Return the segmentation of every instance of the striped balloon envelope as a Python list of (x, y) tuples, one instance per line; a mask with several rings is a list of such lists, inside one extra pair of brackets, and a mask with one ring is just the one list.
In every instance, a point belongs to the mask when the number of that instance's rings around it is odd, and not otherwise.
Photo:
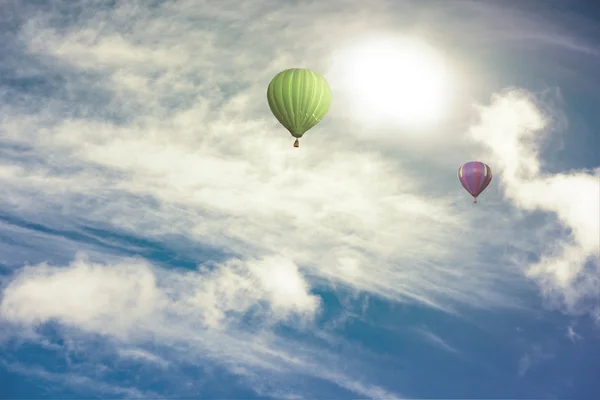
[(490, 167), (485, 163), (477, 161), (472, 161), (464, 164), (458, 169), (458, 178), (463, 187), (472, 195), (474, 199), (473, 203), (477, 203), (477, 198), (489, 185), (492, 179), (492, 173)]

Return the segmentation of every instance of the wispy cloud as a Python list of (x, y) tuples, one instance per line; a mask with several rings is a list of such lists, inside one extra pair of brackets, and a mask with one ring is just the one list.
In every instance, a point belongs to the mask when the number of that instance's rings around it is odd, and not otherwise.
[(569, 326), (567, 329), (567, 336), (571, 341), (575, 342), (575, 341), (583, 339), (583, 337), (575, 331), (574, 327), (573, 326)]
[[(319, 307), (314, 296), (309, 293), (295, 266), (284, 260), (270, 259), (245, 263), (231, 261), (223, 265), (214, 265), (211, 271), (187, 271), (179, 272), (157, 269), (142, 261), (130, 260), (114, 265), (93, 264), (81, 257), (68, 266), (54, 267), (43, 265), (23, 268), (4, 290), (0, 313), (5, 322), (13, 323), (17, 330), (54, 321), (87, 334), (100, 334), (118, 339), (122, 344), (139, 345), (168, 346), (170, 356), (182, 362), (217, 361), (252, 382), (259, 378), (261, 370), (277, 374), (286, 371), (311, 375), (331, 380), (340, 386), (359, 394), (369, 396), (385, 393), (384, 389), (355, 380), (336, 370), (336, 362), (326, 350), (309, 347), (275, 335), (265, 328), (278, 321), (296, 315), (300, 318), (312, 318)], [(145, 360), (164, 367), (166, 361), (142, 349), (120, 349), (119, 355)], [(252, 317), (253, 322), (242, 324), (242, 318)], [(303, 323), (301, 319), (295, 321), (301, 329)], [(286, 288), (285, 295), (277, 291)], [(386, 397), (394, 397), (393, 393), (387, 393)]]
[(418, 328), (414, 330), (426, 340), (431, 343), (446, 351), (454, 353), (458, 353), (459, 352), (456, 348), (452, 346), (446, 341), (439, 336), (427, 329), (423, 328)]
[[(84, 216), (91, 224), (101, 222), (150, 237), (178, 234), (240, 254), (260, 255), (280, 251), (318, 276), (393, 299), (411, 299), (442, 308), (448, 308), (439, 296), (479, 305), (510, 305), (515, 302), (491, 281), (505, 277), (478, 259), (462, 260), (462, 254), (474, 254), (482, 244), (471, 229), (479, 223), (470, 210), (453, 208), (455, 197), (431, 197), (421, 192), (422, 184), (406, 166), (400, 166), (372, 152), (355, 152), (358, 143), (348, 139), (343, 147), (331, 148), (334, 138), (325, 130), (312, 136), (311, 151), (293, 153), (286, 136), (250, 98), (264, 98), (264, 84), (278, 68), (269, 65), (270, 56), (254, 54), (240, 43), (217, 49), (197, 49), (197, 41), (178, 42), (190, 54), (204, 54), (169, 70), (166, 84), (153, 79), (149, 93), (139, 91), (139, 104), (133, 95), (120, 95), (122, 85), (111, 80), (122, 71), (163, 76), (163, 66), (144, 61), (144, 67), (152, 72), (141, 70), (130, 56), (120, 59), (117, 54), (126, 54), (128, 43), (135, 43), (138, 48), (171, 49), (173, 37), (149, 39), (154, 25), (160, 25), (165, 12), (182, 23), (177, 35), (190, 37), (184, 28), (196, 9), (184, 1), (141, 14), (134, 31), (122, 32), (101, 14), (85, 23), (58, 30), (43, 20), (33, 20), (24, 29), (23, 37), (32, 52), (48, 55), (86, 73), (91, 68), (78, 62), (83, 58), (94, 65), (97, 84), (113, 95), (109, 107), (80, 103), (89, 118), (57, 112), (52, 106), (32, 116), (8, 105), (3, 125), (5, 138), (31, 147), (33, 151), (49, 155), (49, 165), (4, 164), (4, 183), (12, 195), (6, 200), (24, 214), (42, 211), (47, 219), (55, 208), (68, 206), (61, 218), (62, 223)], [(96, 120), (97, 113), (113, 106), (128, 112), (128, 125)], [(205, 65), (202, 60), (212, 58), (239, 66), (236, 73)], [(195, 94), (176, 108), (162, 96), (185, 98), (181, 89)], [(452, 265), (459, 263), (469, 272), (466, 279), (444, 279), (462, 273)], [(81, 32), (102, 23), (104, 28), (89, 39)], [(232, 79), (246, 91), (222, 92)], [(121, 39), (106, 47), (102, 38), (119, 33)], [(271, 41), (262, 45), (272, 51), (286, 47)], [(110, 11), (117, 16), (132, 11), (126, 7)], [(110, 65), (101, 61), (110, 47)], [(30, 202), (40, 192), (45, 193), (42, 201)], [(78, 49), (87, 53), (80, 58), (72, 56)], [(257, 28), (257, 39), (268, 33)], [(62, 105), (66, 100), (55, 99), (51, 104)], [(198, 28), (197, 34), (214, 35)], [(202, 15), (218, 11), (209, 7)], [(285, 21), (286, 11), (276, 12)], [(247, 17), (226, 15), (234, 19)]]
[[(110, 385), (97, 380), (92, 379), (88, 376), (71, 373), (59, 374), (50, 372), (41, 367), (20, 364), (18, 363), (10, 363), (0, 360), (0, 364), (9, 371), (23, 374), (27, 376), (58, 384), (67, 386), (81, 394), (93, 392), (100, 393), (111, 396), (124, 396), (128, 398), (136, 398), (141, 399), (154, 398), (159, 399), (162, 397), (155, 393), (141, 391), (133, 387), (123, 387), (115, 385)], [(49, 388), (49, 392), (52, 393), (53, 388)]]
[(168, 362), (160, 357), (145, 350), (136, 348), (123, 348), (118, 351), (119, 356), (126, 358), (130, 358), (136, 360), (140, 360), (156, 364), (163, 368), (167, 368), (169, 364)]
[(539, 346), (534, 346), (531, 350), (525, 354), (519, 359), (518, 366), (518, 376), (522, 377), (535, 366), (543, 362), (554, 358), (554, 355), (544, 350)]

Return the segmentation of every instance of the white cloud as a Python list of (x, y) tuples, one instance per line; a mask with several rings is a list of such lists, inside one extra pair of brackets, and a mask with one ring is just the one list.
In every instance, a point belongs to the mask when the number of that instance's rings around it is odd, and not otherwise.
[[(45, 265), (23, 268), (4, 290), (2, 303), (0, 307), (1, 314), (6, 320), (29, 324), (39, 324), (54, 319), (69, 325), (74, 325), (93, 332), (108, 333), (125, 336), (131, 328), (152, 316), (156, 308), (161, 307), (164, 300), (156, 290), (155, 278), (145, 263), (132, 263), (128, 265), (119, 265), (109, 269), (87, 264), (84, 260), (78, 260), (69, 268), (58, 268)], [(118, 309), (122, 313), (114, 313)]]
[(79, 258), (67, 267), (54, 267), (46, 265), (23, 267), (4, 290), (0, 311), (0, 315), (8, 321), (36, 325), (54, 319), (66, 324), (91, 332), (96, 332), (124, 338), (133, 333), (144, 333), (150, 325), (165, 323), (168, 315), (198, 319), (204, 326), (218, 328), (227, 322), (228, 314), (242, 315), (258, 305), (265, 307), (262, 311), (271, 314), (269, 318), (284, 319), (293, 314), (311, 317), (318, 311), (319, 299), (308, 292), (308, 286), (294, 264), (287, 260), (279, 258), (268, 258), (264, 260), (252, 260), (246, 263), (236, 260), (232, 260), (223, 265), (216, 265), (202, 274), (191, 272), (168, 275), (170, 286), (165, 289), (159, 287), (156, 276), (151, 266), (144, 261), (132, 260), (113, 265), (91, 264), (84, 258)]
[(514, 90), (494, 97), (491, 106), (480, 108), (481, 122), (469, 130), (473, 138), (488, 147), (490, 160), (496, 168), (506, 197), (522, 210), (554, 213), (561, 225), (569, 230), (570, 234), (566, 235), (545, 229), (549, 233), (542, 231), (540, 260), (526, 267), (527, 275), (539, 282), (545, 295), (571, 312), (594, 311), (586, 301), (598, 298), (600, 278), (600, 194), (600, 168), (590, 171), (573, 171), (556, 174), (543, 173), (538, 150), (549, 122), (532, 96), (522, 91)]

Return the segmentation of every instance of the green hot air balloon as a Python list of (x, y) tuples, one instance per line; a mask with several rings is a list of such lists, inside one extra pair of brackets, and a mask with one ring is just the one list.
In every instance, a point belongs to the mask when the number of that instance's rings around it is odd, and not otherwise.
[(277, 74), (271, 81), (267, 90), (267, 96), (269, 107), (276, 118), (295, 138), (294, 147), (299, 147), (299, 139), (307, 131), (316, 125), (327, 114), (331, 101), (331, 91), (327, 82), (322, 76), (308, 69), (295, 68), (285, 70)]

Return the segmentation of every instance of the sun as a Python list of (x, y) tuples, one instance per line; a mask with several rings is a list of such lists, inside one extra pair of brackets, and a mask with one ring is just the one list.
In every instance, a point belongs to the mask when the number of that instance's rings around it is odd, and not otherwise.
[(378, 37), (354, 43), (338, 52), (334, 57), (333, 66), (330, 76), (335, 88), (343, 92), (352, 116), (366, 123), (390, 125), (392, 123), (415, 128), (428, 126), (439, 121), (446, 113), (451, 91), (448, 70), (443, 58), (432, 47), (415, 38)]

